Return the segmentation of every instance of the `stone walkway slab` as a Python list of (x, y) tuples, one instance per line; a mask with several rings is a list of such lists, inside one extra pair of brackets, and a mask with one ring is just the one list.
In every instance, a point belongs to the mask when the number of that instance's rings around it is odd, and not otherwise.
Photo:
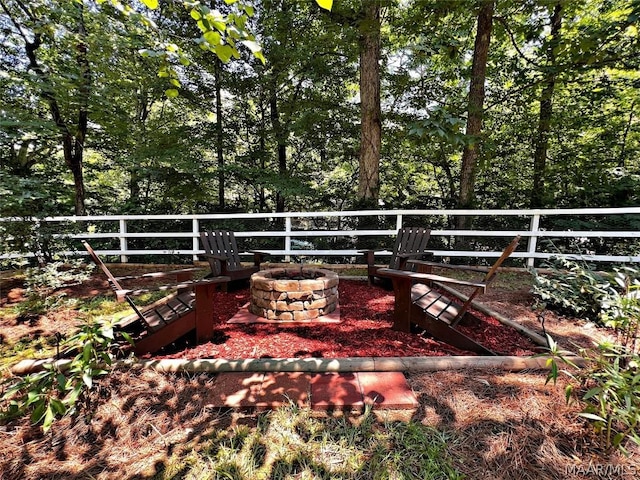
[(314, 373), (296, 372), (253, 373), (245, 372), (227, 372), (218, 374), (214, 383), (215, 391), (207, 399), (207, 405), (214, 408), (235, 408), (263, 410), (276, 408), (291, 402), (301, 407), (309, 406), (314, 410), (323, 411), (336, 410), (353, 411), (362, 410), (365, 405), (371, 405), (376, 409), (412, 410), (418, 407), (418, 402), (403, 373), (399, 372)]

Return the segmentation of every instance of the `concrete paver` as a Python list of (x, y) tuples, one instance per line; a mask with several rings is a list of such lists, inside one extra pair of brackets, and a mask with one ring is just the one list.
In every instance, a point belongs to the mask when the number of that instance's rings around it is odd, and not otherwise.
[(373, 405), (375, 409), (411, 410), (417, 408), (418, 402), (402, 372), (313, 373), (295, 372), (272, 372), (262, 373), (240, 372), (219, 373), (215, 382), (215, 392), (207, 398), (207, 404), (212, 407), (271, 409), (292, 402), (300, 406), (309, 406), (315, 410), (362, 410), (365, 405)]
[(399, 372), (359, 372), (358, 376), (361, 386), (365, 404), (373, 404), (375, 407), (387, 409), (412, 409), (417, 408), (419, 404), (412, 390), (409, 386), (403, 373)]

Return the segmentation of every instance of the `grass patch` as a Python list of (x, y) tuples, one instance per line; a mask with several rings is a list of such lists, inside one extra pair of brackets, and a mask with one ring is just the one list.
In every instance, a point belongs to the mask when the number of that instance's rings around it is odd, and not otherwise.
[(415, 422), (378, 422), (369, 410), (359, 417), (316, 417), (310, 409), (290, 405), (261, 415), (255, 426), (238, 425), (214, 432), (207, 440), (171, 457), (164, 470), (154, 477), (158, 480), (182, 478), (215, 479), (219, 478), (240, 479), (454, 479), (462, 478), (449, 461), (445, 450), (451, 439), (442, 432)]

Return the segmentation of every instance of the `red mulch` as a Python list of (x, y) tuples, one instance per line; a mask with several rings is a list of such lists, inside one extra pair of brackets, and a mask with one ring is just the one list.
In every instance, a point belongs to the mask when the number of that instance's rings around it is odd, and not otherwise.
[[(404, 333), (391, 330), (394, 301), (393, 292), (358, 281), (341, 280), (339, 287), (341, 323), (337, 324), (230, 324), (226, 323), (239, 309), (249, 301), (249, 292), (247, 288), (226, 293), (218, 292), (215, 298), (216, 326), (213, 341), (196, 346), (186, 343), (177, 344), (153, 357), (190, 359), (207, 358), (293, 358), (318, 357), (331, 358), (376, 356), (380, 357), (399, 356), (427, 356), (468, 355), (472, 354), (417, 333)], [(478, 312), (473, 313), (482, 320), (476, 325), (459, 327), (460, 330), (486, 347), (500, 354), (525, 356), (535, 354), (535, 344), (510, 327), (503, 325), (495, 319)]]

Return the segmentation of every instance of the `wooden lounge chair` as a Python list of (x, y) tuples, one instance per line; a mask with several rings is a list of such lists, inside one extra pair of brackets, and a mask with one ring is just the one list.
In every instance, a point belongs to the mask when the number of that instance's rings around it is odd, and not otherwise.
[[(414, 272), (386, 269), (380, 272), (392, 279), (395, 297), (394, 318), (394, 329), (409, 332), (412, 324), (418, 325), (434, 337), (458, 348), (487, 355), (495, 355), (495, 353), (462, 333), (455, 328), (463, 320), (478, 320), (468, 310), (474, 298), (485, 291), (496, 275), (499, 267), (515, 251), (520, 239), (519, 235), (513, 240), (494, 264), (485, 274), (481, 281), (472, 281), (460, 280), (430, 273), (434, 267), (485, 273), (485, 270), (462, 266), (450, 265), (427, 261), (410, 261), (410, 263), (420, 266), (421, 272)], [(454, 289), (445, 287), (444, 284), (450, 284), (474, 287), (473, 292), (467, 297)], [(442, 290), (456, 298), (451, 300)]]
[(362, 250), (358, 251), (366, 256), (368, 280), (371, 286), (374, 282), (375, 278), (383, 278), (387, 276), (380, 269), (387, 268), (395, 270), (405, 270), (407, 261), (411, 259), (420, 259), (432, 255), (425, 250), (430, 236), (430, 229), (411, 227), (405, 227), (398, 230), (395, 244), (391, 258), (388, 267), (376, 266), (374, 255), (376, 251), (382, 251), (382, 249), (374, 250)]
[(245, 266), (241, 264), (237, 243), (233, 231), (205, 231), (200, 233), (200, 237), (203, 248), (205, 252), (204, 256), (208, 261), (212, 272), (207, 277), (227, 276), (233, 281), (247, 279), (254, 273), (260, 270), (260, 265), (264, 257), (269, 254), (265, 252), (250, 251), (254, 254), (252, 266)]
[[(224, 285), (229, 281), (229, 277), (220, 276), (213, 279), (196, 281), (190, 280), (192, 273), (198, 269), (192, 268), (163, 272), (152, 273), (136, 276), (114, 277), (107, 267), (88, 243), (83, 241), (84, 246), (94, 262), (104, 273), (119, 302), (127, 301), (133, 310), (133, 314), (120, 320), (116, 327), (133, 334), (135, 343), (134, 350), (136, 355), (154, 352), (192, 331), (196, 330), (196, 341), (200, 343), (210, 340), (213, 333), (213, 294), (218, 286)], [(124, 288), (120, 282), (138, 279), (152, 279), (170, 276), (176, 276), (177, 284), (135, 290)], [(150, 305), (143, 307), (138, 307), (131, 297), (152, 291), (176, 289), (177, 293), (170, 294)]]

